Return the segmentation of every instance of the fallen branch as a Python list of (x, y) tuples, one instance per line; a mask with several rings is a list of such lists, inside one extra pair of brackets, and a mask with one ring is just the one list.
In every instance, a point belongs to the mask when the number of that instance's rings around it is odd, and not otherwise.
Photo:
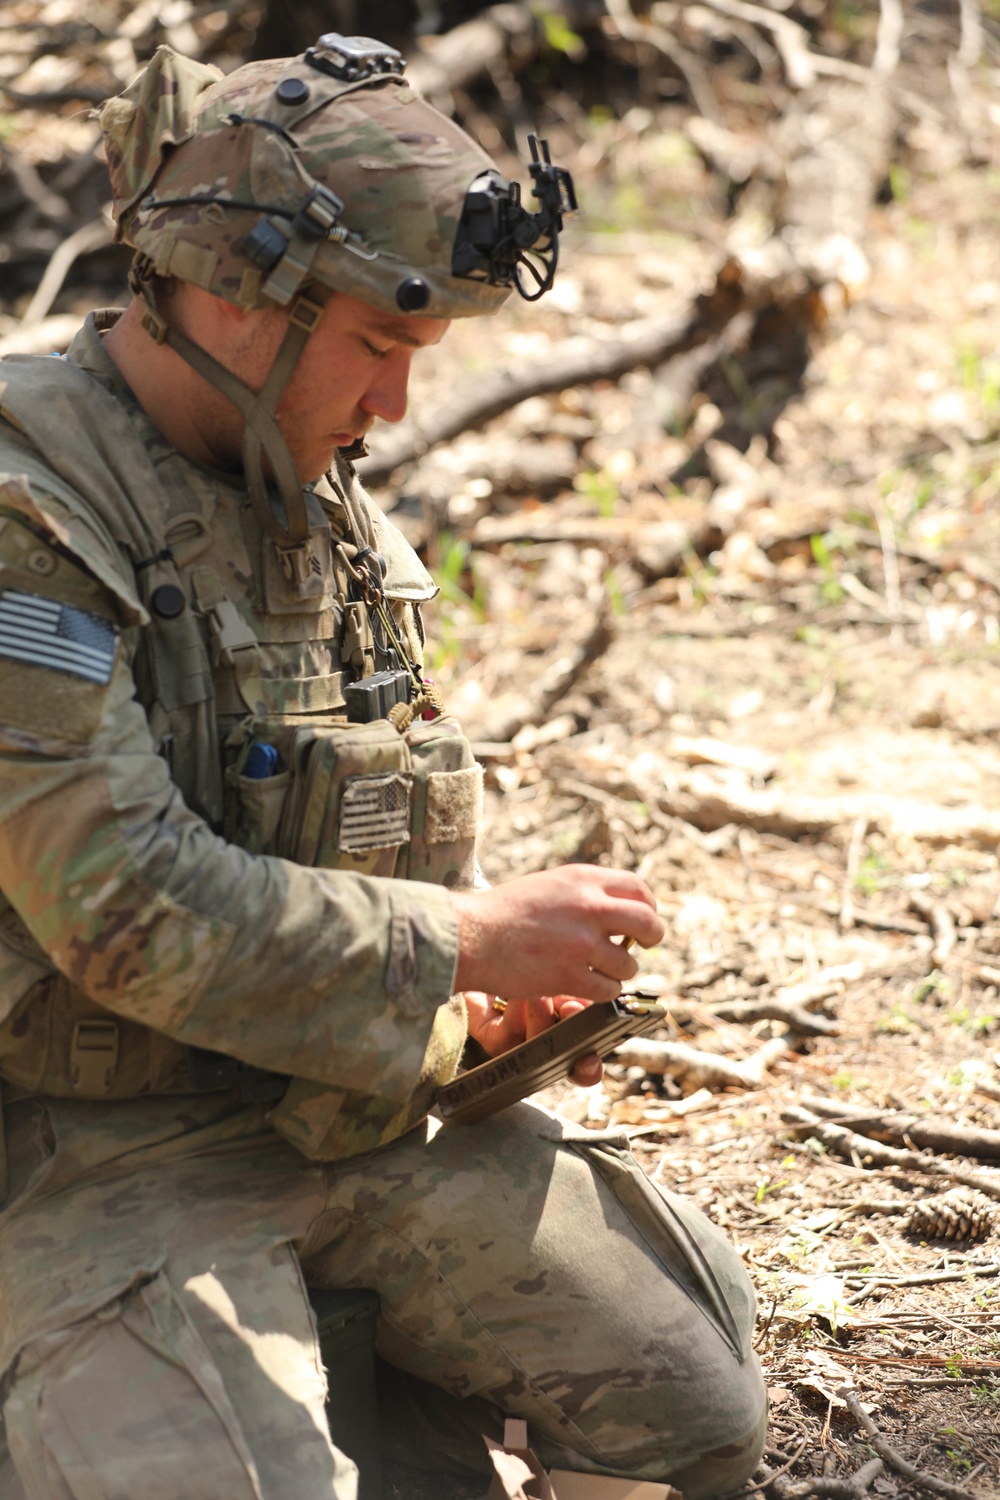
[[(912, 1356), (865, 1354), (847, 1347), (837, 1349), (837, 1358), (883, 1366), (932, 1369), (951, 1369), (955, 1367), (955, 1356), (916, 1355)], [(969, 1374), (991, 1374), (1000, 1370), (1000, 1361), (982, 1360), (970, 1360), (960, 1356), (961, 1369)]]
[(957, 937), (954, 920), (944, 903), (936, 900), (923, 892), (913, 892), (910, 897), (909, 906), (929, 923), (934, 940), (934, 947), (931, 954), (932, 964), (938, 968), (943, 967), (956, 943)]
[[(828, 1036), (840, 1034), (836, 1022), (825, 1017), (810, 1014), (803, 1006), (782, 1001), (776, 997), (769, 999), (727, 1001), (705, 1007), (705, 1011), (716, 1019), (747, 1025), (763, 1020), (776, 1021), (805, 1036)], [(839, 992), (839, 987), (830, 987), (826, 992), (831, 995)], [(676, 1019), (680, 1019), (679, 1013), (671, 1008), (670, 1014)]]
[(809, 1500), (812, 1496), (819, 1500), (863, 1500), (875, 1479), (882, 1473), (883, 1463), (879, 1457), (868, 1461), (850, 1477), (816, 1476), (795, 1480), (780, 1477), (780, 1470), (764, 1480), (764, 1486), (770, 1489), (776, 1500)]
[(913, 1150), (903, 1150), (882, 1144), (868, 1137), (841, 1126), (824, 1121), (814, 1112), (794, 1104), (781, 1112), (781, 1119), (787, 1123), (805, 1128), (825, 1146), (859, 1166), (891, 1167), (949, 1180), (975, 1189), (1000, 1202), (1000, 1174), (967, 1170), (953, 1163), (946, 1163)]
[[(701, 344), (732, 321), (751, 299), (744, 287), (744, 270), (732, 260), (722, 266), (714, 289), (678, 312), (663, 318), (646, 320), (628, 336), (604, 341), (575, 338), (554, 346), (547, 360), (525, 367), (500, 369), (470, 382), (471, 390), (449, 408), (443, 410), (418, 434), (404, 434), (393, 442), (383, 437), (378, 452), (357, 466), (362, 479), (369, 486), (385, 482), (396, 468), (417, 458), (438, 443), (448, 441), (467, 430), (478, 428), (527, 398), (562, 391), (577, 385), (615, 379), (638, 366), (657, 366), (675, 354)], [(755, 286), (752, 297), (758, 299), (762, 293)]]
[(890, 1273), (845, 1273), (845, 1282), (861, 1284), (870, 1291), (883, 1287), (936, 1285), (941, 1283), (964, 1280), (971, 1276), (996, 1276), (1000, 1271), (1000, 1265), (971, 1262), (949, 1270), (899, 1275), (895, 1276)]
[(697, 58), (680, 46), (670, 32), (647, 17), (641, 20), (634, 14), (628, 0), (606, 0), (608, 14), (622, 39), (638, 46), (645, 45), (653, 47), (672, 62), (686, 82), (693, 103), (702, 116), (718, 124), (723, 123), (723, 114), (718, 99), (712, 89), (707, 72)]
[(488, 724), (478, 725), (474, 739), (482, 738), (496, 743), (510, 740), (527, 725), (544, 723), (556, 703), (570, 690), (590, 664), (607, 650), (613, 638), (611, 615), (602, 610), (590, 625), (586, 634), (574, 642), (569, 642), (566, 649), (555, 657), (536, 680), (514, 694), (506, 695), (495, 705), (496, 713)]
[(21, 320), (20, 330), (27, 331), (41, 324), (56, 298), (72, 266), (78, 257), (112, 243), (112, 234), (104, 219), (100, 218), (77, 230), (59, 245), (51, 258), (40, 282)]
[(34, 165), (18, 152), (8, 149), (3, 154), (3, 161), (13, 177), (24, 200), (40, 217), (64, 230), (73, 223), (73, 213), (64, 198), (47, 186)]
[(640, 1066), (652, 1074), (666, 1074), (684, 1078), (688, 1084), (697, 1087), (737, 1087), (751, 1089), (759, 1088), (770, 1065), (788, 1052), (788, 1038), (775, 1038), (763, 1044), (751, 1058), (738, 1062), (680, 1043), (655, 1041), (644, 1038), (632, 1038), (616, 1050), (617, 1061), (625, 1067)]
[(854, 909), (854, 894), (856, 878), (865, 846), (865, 838), (868, 827), (867, 815), (861, 814), (855, 821), (848, 850), (844, 880), (842, 886), (839, 919), (840, 932), (846, 932), (853, 928), (855, 922)]
[(703, 831), (712, 831), (731, 823), (790, 838), (813, 833), (826, 833), (866, 815), (870, 827), (897, 836), (938, 844), (968, 844), (994, 849), (1000, 841), (1000, 813), (985, 807), (956, 808), (931, 806), (920, 800), (882, 796), (868, 800), (861, 797), (822, 797), (786, 792), (780, 786), (757, 790), (733, 777), (723, 778), (692, 771), (675, 788), (658, 794), (661, 810), (686, 820)]
[(843, 1104), (834, 1100), (806, 1096), (801, 1102), (805, 1108), (830, 1121), (857, 1129), (880, 1140), (899, 1141), (923, 1149), (974, 1157), (984, 1160), (1000, 1160), (1000, 1131), (959, 1126), (929, 1115), (919, 1116), (894, 1111), (855, 1115), (845, 1118)]
[(944, 1497), (948, 1500), (980, 1500), (974, 1492), (932, 1476), (910, 1464), (888, 1443), (873, 1420), (863, 1409), (854, 1392), (848, 1387), (840, 1387), (836, 1393), (846, 1404), (852, 1415), (870, 1439), (873, 1447), (880, 1457), (892, 1470), (930, 1493)]
[(537, 19), (526, 5), (504, 3), (495, 5), (440, 36), (421, 38), (418, 44), (420, 50), (408, 60), (406, 79), (417, 92), (433, 100), (467, 87), (501, 61), (506, 61), (509, 52), (516, 48), (529, 59), (535, 54), (542, 31)]

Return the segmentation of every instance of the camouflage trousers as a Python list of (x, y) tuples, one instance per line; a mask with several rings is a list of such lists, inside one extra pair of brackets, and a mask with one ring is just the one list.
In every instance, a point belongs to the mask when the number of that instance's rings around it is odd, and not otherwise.
[[(471, 1128), (431, 1123), (376, 1153), (324, 1168), (307, 1163), (280, 1140), (105, 1175), (31, 1204), (0, 1231), (0, 1273), (55, 1262), (63, 1288), (8, 1371), (4, 1418), (17, 1481), (0, 1465), (2, 1499), (64, 1500), (355, 1500), (357, 1471), (331, 1444), (324, 1414), (325, 1384), (306, 1287), (371, 1287), (381, 1296), (378, 1352), (395, 1372), (381, 1409), (387, 1442), (438, 1467), (484, 1467), (483, 1432), (499, 1437), (503, 1414), (526, 1418), (532, 1442), (545, 1465), (672, 1482), (691, 1500), (734, 1489), (754, 1470), (763, 1444), (766, 1394), (750, 1343), (754, 1293), (726, 1238), (681, 1200), (652, 1186), (618, 1138), (586, 1132), (528, 1104)], [(93, 1268), (106, 1249), (104, 1301)], [(68, 1244), (64, 1233), (73, 1218), (88, 1228)]]

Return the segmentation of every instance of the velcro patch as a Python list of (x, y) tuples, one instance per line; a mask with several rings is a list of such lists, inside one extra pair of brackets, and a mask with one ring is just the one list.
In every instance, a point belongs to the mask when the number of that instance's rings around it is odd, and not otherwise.
[(13, 589), (0, 590), (0, 657), (34, 666), (56, 670), (103, 685), (111, 680), (120, 629), (114, 623), (100, 616), (54, 599)]
[(424, 835), (428, 846), (475, 838), (481, 809), (483, 782), (483, 771), (481, 765), (475, 764), (459, 770), (430, 773), (427, 778), (427, 797)]
[(407, 773), (388, 772), (351, 777), (345, 784), (341, 797), (338, 845), (343, 852), (358, 852), (375, 849), (396, 847), (409, 842), (409, 812), (412, 777)]

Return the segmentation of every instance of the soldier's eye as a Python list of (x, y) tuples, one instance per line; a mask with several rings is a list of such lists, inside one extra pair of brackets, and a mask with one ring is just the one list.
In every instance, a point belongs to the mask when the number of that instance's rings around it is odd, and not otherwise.
[(389, 348), (380, 348), (364, 337), (362, 341), (365, 347), (372, 356), (379, 359), (385, 359), (391, 351)]

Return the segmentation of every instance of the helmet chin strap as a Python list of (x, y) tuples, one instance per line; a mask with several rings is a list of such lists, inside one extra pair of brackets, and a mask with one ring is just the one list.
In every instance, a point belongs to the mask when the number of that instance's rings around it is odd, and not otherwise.
[[(318, 322), (329, 294), (322, 287), (311, 287), (309, 293), (299, 293), (291, 304), (286, 332), (259, 394), (254, 392), (199, 345), (168, 324), (159, 307), (145, 267), (139, 265), (129, 273), (130, 288), (145, 301), (142, 325), (157, 343), (167, 344), (198, 374), (222, 393), (244, 417), (243, 462), (250, 497), (260, 525), (282, 554), (291, 553), (308, 542), (310, 526), (301, 480), (275, 417), (276, 409), (306, 342)], [(275, 485), (270, 492), (264, 470), (265, 457)], [(297, 572), (290, 558), (288, 568)]]

